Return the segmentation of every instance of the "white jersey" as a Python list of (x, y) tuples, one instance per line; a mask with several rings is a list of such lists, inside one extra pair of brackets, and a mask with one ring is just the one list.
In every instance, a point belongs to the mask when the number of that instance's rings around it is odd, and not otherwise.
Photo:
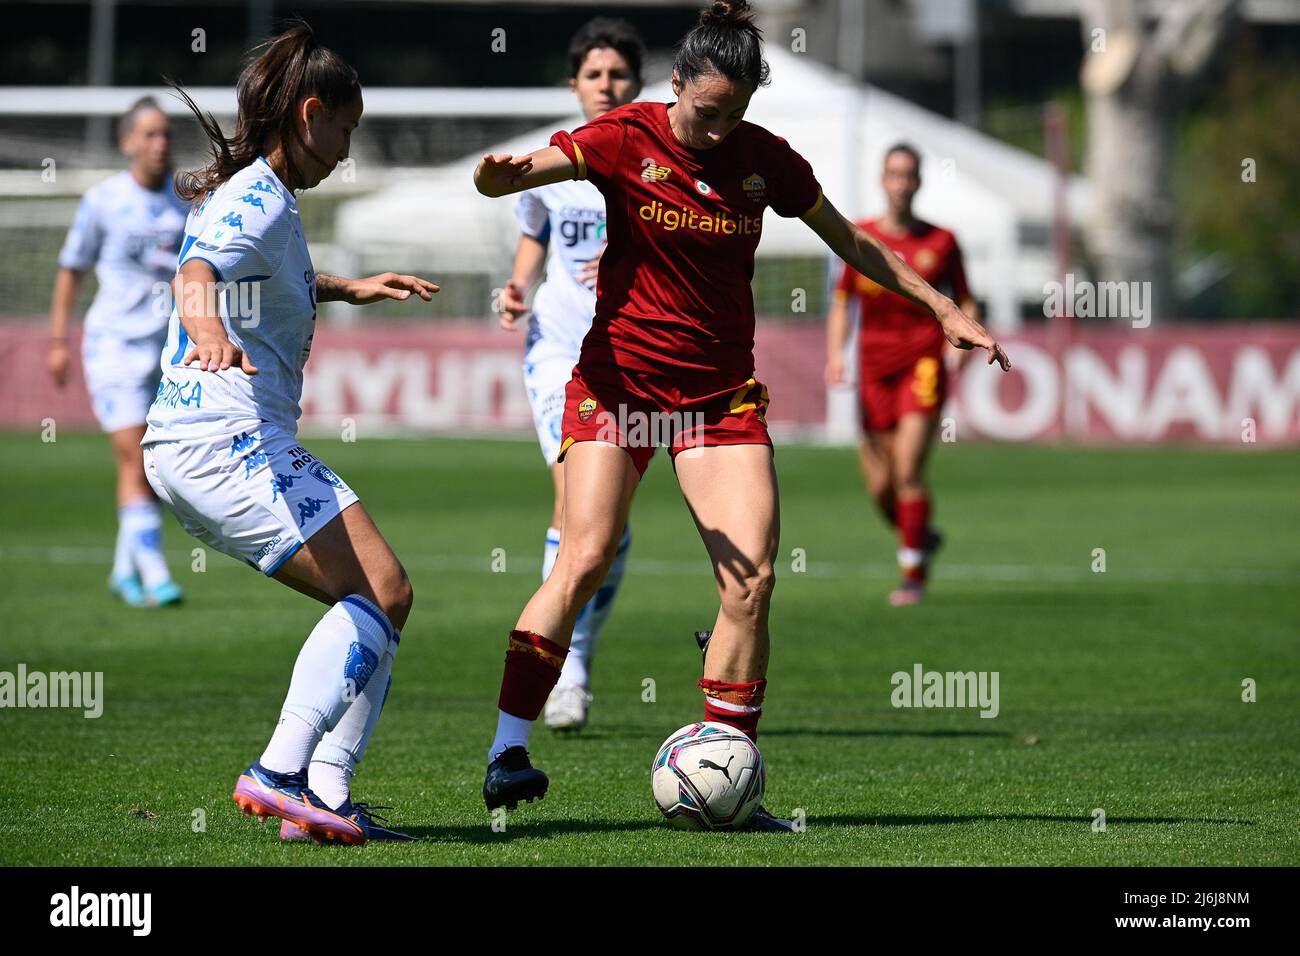
[(135, 340), (161, 336), (166, 328), (170, 299), (153, 293), (157, 284), (171, 282), (189, 205), (177, 195), (169, 174), (160, 190), (149, 190), (124, 171), (93, 187), (84, 195), (59, 256), (59, 266), (81, 272), (94, 268), (99, 287), (84, 322), (86, 335), (110, 335), (119, 340)]
[(264, 159), (257, 160), (214, 191), (190, 214), (177, 267), (197, 258), (211, 265), (223, 289), (217, 300), (219, 313), (231, 341), (242, 349), (259, 373), (250, 377), (237, 367), (215, 373), (180, 364), (192, 345), (174, 309), (161, 359), (162, 379), (148, 417), (148, 429), (143, 443), (205, 438), (270, 421), (291, 435), (296, 434), (304, 366), (308, 357), (316, 318), (315, 275), (293, 194), (283, 186)]
[(587, 263), (599, 254), (606, 242), (606, 214), (604, 197), (591, 182), (584, 180), (554, 183), (523, 192), (516, 205), (516, 215), (523, 233), (549, 246), (545, 280), (535, 294), (529, 333), (530, 344), (541, 336), (573, 352), (575, 362), (583, 340), (593, 321), (596, 301), (596, 292), (577, 278)]

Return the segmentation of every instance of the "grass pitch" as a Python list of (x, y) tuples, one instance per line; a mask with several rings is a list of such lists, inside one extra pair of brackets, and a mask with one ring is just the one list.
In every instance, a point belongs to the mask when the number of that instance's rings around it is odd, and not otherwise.
[[(937, 523), (949, 537), (924, 606), (892, 610), (884, 600), (895, 579), (892, 539), (867, 506), (851, 449), (779, 448), (783, 511), (770, 686), (760, 742), (769, 765), (767, 805), (777, 813), (803, 809), (808, 828), (800, 835), (676, 833), (661, 820), (649, 794), (648, 765), (661, 739), (702, 712), (693, 630), (712, 625), (717, 602), (702, 547), (662, 455), (637, 494), (629, 572), (594, 666), (592, 724), (578, 736), (534, 733), (533, 758), (552, 778), (550, 796), (511, 815), (505, 832), (493, 832), (479, 794), (507, 633), (538, 579), (550, 481), (532, 443), (452, 440), (305, 442), (358, 491), (411, 573), (417, 602), (395, 666), (393, 692), (353, 791), (359, 799), (393, 806), (389, 818), (422, 842), (350, 849), (279, 843), (274, 827), (242, 817), (229, 798), (237, 773), (260, 752), (273, 725), (298, 648), (324, 608), (213, 552), (203, 573), (191, 571), (191, 542), (168, 517), (166, 547), (188, 599), (182, 609), (140, 612), (117, 605), (104, 590), (114, 531), (109, 447), (99, 436), (0, 436), (5, 471), (0, 544), (0, 671), (103, 671), (104, 715), (88, 720), (75, 710), (0, 709), (0, 864), (78, 865), (909, 864), (1212, 865), (1300, 863), (1295, 811), (1300, 794), (1300, 661), (1295, 653), (1300, 589), (1300, 454), (1268, 451), (1121, 450), (941, 444), (932, 465)], [(999, 672), (1000, 712), (991, 720), (970, 709), (894, 709), (890, 675), (921, 663), (926, 670)], [(1255, 681), (1257, 702), (1243, 702), (1244, 679)]]

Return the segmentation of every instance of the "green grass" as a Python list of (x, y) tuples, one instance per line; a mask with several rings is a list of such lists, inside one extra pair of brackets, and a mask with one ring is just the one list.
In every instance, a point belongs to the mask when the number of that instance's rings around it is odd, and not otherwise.
[[(188, 602), (178, 611), (130, 611), (111, 602), (103, 587), (113, 533), (108, 446), (97, 436), (3, 436), (0, 669), (104, 671), (106, 708), (98, 721), (68, 710), (0, 710), (0, 864), (346, 864), (905, 864), (1222, 865), (1300, 863), (1295, 811), (1300, 792), (1300, 666), (1295, 649), (1300, 557), (1297, 453), (942, 445), (934, 463), (938, 523), (949, 535), (927, 604), (902, 611), (888, 607), (893, 541), (867, 508), (851, 450), (781, 447), (776, 458), (784, 494), (782, 561), (773, 612), (774, 648), (761, 742), (769, 765), (768, 806), (806, 811), (807, 831), (797, 836), (677, 833), (663, 823), (649, 796), (648, 765), (660, 740), (701, 713), (692, 630), (712, 624), (717, 604), (702, 548), (664, 460), (656, 460), (634, 506), (632, 563), (595, 667), (592, 725), (576, 738), (534, 734), (534, 760), (552, 775), (551, 796), (512, 815), (505, 833), (493, 833), (479, 795), (507, 631), (537, 581), (550, 482), (531, 443), (451, 441), (307, 442), (357, 489), (411, 572), (417, 603), (397, 660), (392, 696), (355, 789), (360, 798), (395, 806), (390, 817), (424, 842), (349, 849), (280, 844), (273, 829), (240, 816), (229, 797), (236, 775), (266, 743), (298, 648), (322, 608), (215, 553), (202, 575), (189, 570), (190, 542), (169, 519), (167, 544)], [(1001, 714), (982, 720), (974, 710), (893, 709), (889, 676), (918, 662), (928, 669), (1000, 672)], [(1245, 677), (1258, 682), (1258, 703), (1240, 700)], [(489, 570), (493, 548), (505, 549), (507, 573)], [(1091, 573), (1094, 548), (1105, 548), (1107, 572)], [(657, 702), (642, 703), (643, 679), (656, 681)], [(807, 571), (789, 570), (794, 548), (805, 550)], [(1107, 831), (1092, 832), (1092, 809), (1105, 810)], [(206, 832), (192, 832), (193, 810), (206, 812)]]

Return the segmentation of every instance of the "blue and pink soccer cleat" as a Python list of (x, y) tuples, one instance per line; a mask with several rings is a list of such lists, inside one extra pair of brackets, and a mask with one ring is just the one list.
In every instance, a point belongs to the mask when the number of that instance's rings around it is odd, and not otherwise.
[(319, 843), (337, 842), (349, 845), (361, 845), (367, 841), (367, 831), (357, 821), (332, 810), (308, 788), (306, 770), (290, 773), (280, 773), (268, 770), (256, 761), (239, 776), (232, 798), (245, 815), (257, 816), (260, 821), (273, 816), (294, 824)]
[[(354, 803), (349, 800), (333, 812), (360, 825), (366, 834), (367, 841), (389, 841), (398, 842), (417, 841), (416, 837), (392, 829), (384, 825), (387, 821), (375, 811), (390, 808), (362, 803)], [(287, 819), (283, 819), (280, 830), (280, 838), (287, 841), (310, 839), (312, 834)]]

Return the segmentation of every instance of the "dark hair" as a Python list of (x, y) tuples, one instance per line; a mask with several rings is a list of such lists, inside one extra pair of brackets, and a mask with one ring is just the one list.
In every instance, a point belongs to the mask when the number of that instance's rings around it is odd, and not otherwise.
[(918, 150), (907, 142), (900, 141), (892, 145), (886, 152), (883, 159), (887, 161), (890, 156), (896, 153), (903, 153), (909, 155), (914, 161), (918, 175), (919, 175), (921, 164), (921, 156)]
[(701, 12), (697, 23), (675, 47), (673, 67), (683, 84), (691, 82), (703, 74), (718, 74), (734, 82), (745, 82), (755, 89), (769, 84), (769, 68), (762, 56), (762, 32), (753, 22), (754, 15), (746, 0), (715, 0), (709, 8)]
[(636, 28), (626, 20), (598, 17), (583, 24), (571, 39), (568, 52), (571, 79), (576, 78), (590, 50), (601, 48), (612, 48), (624, 58), (637, 82), (642, 82), (642, 62), (646, 51), (643, 42)]
[[(254, 47), (236, 85), (238, 108), (234, 137), (226, 138), (211, 113), (204, 113), (175, 81), (167, 80), (196, 116), (209, 141), (213, 159), (205, 168), (176, 175), (177, 194), (192, 202), (215, 189), (262, 155), (273, 137), (285, 145), (292, 139), (309, 152), (297, 128), (295, 110), (305, 97), (317, 96), (329, 111), (349, 103), (361, 91), (356, 71), (331, 50), (318, 44), (310, 25), (299, 19), (284, 32)], [(296, 180), (299, 174), (286, 150), (290, 176)]]
[(117, 125), (117, 134), (119, 140), (123, 139), (132, 132), (140, 116), (148, 112), (163, 112), (161, 106), (153, 96), (146, 95), (133, 102), (119, 119)]

